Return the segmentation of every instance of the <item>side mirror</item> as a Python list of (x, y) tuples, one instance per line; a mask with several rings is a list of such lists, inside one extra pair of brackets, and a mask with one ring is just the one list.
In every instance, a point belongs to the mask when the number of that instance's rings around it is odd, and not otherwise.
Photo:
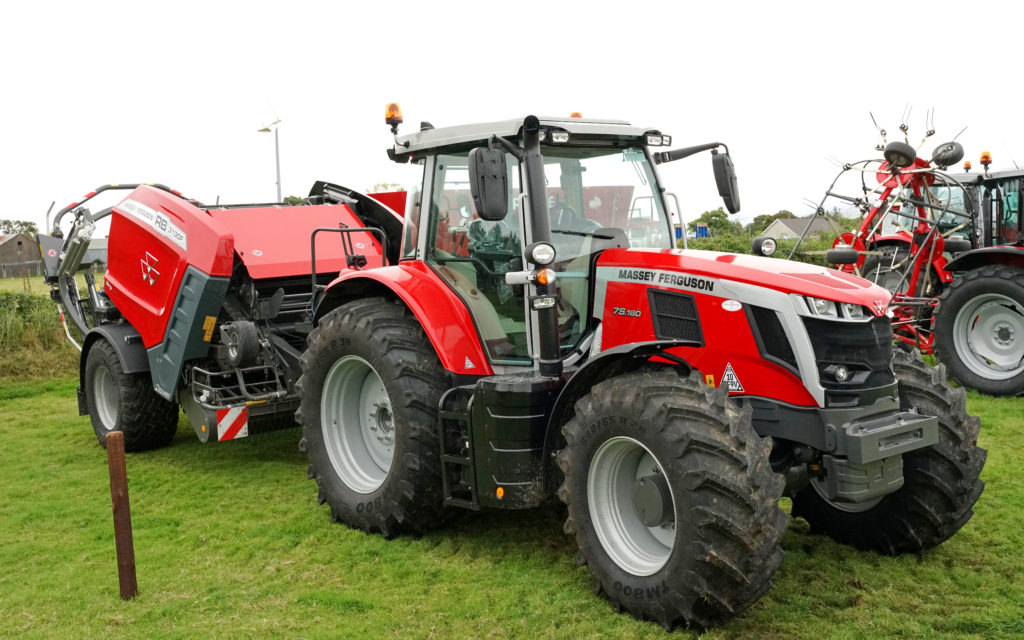
[(719, 153), (713, 150), (712, 155), (713, 170), (719, 194), (722, 198), (730, 214), (736, 214), (740, 209), (740, 202), (737, 184), (737, 179), (734, 166), (728, 153)]
[(470, 186), (475, 208), (481, 219), (488, 221), (500, 221), (506, 217), (510, 195), (506, 158), (504, 150), (479, 147), (471, 150), (468, 154)]

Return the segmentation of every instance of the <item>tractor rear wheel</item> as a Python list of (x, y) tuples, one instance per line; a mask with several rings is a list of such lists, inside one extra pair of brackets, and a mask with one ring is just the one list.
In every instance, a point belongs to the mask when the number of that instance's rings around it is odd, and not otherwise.
[(151, 377), (148, 372), (130, 374), (123, 372), (120, 360), (113, 346), (102, 337), (92, 344), (86, 355), (84, 386), (91, 422), (99, 443), (105, 447), (107, 434), (113, 431), (123, 432), (125, 450), (130, 452), (157, 448), (169, 444), (176, 433), (179, 414), (177, 405), (164, 399), (154, 391)]
[(402, 305), (378, 297), (347, 303), (325, 315), (309, 337), (308, 346), (301, 359), (303, 373), (298, 382), (302, 402), (296, 418), (304, 430), (301, 445), (309, 460), (308, 476), (318, 482), (318, 500), (329, 505), (333, 519), (354, 528), (391, 537), (405, 531), (421, 532), (439, 525), (444, 518), (437, 427), (439, 399), (444, 389), (445, 371), (420, 325)]
[(965, 413), (965, 390), (951, 388), (946, 379), (945, 366), (931, 367), (923, 362), (919, 353), (895, 351), (894, 368), (898, 380), (901, 410), (915, 409), (924, 414), (937, 416), (939, 420), (939, 441), (933, 446), (903, 454), (904, 484), (899, 490), (876, 501), (859, 506), (829, 502), (810, 484), (794, 496), (792, 514), (808, 521), (813, 532), (822, 533), (842, 543), (891, 555), (930, 549), (945, 541), (963, 527), (973, 514), (973, 506), (982, 492), (985, 483), (979, 478), (987, 453), (977, 446), (980, 420)]
[(989, 265), (966, 272), (956, 279), (943, 293), (934, 314), (935, 349), (937, 356), (948, 368), (952, 378), (962, 385), (992, 396), (1012, 396), (1024, 393), (1024, 270), (1011, 266)]
[(785, 483), (768, 465), (772, 439), (758, 437), (751, 425), (751, 409), (728, 402), (725, 390), (706, 387), (696, 372), (685, 378), (670, 370), (627, 373), (604, 381), (576, 403), (576, 414), (565, 426), (566, 445), (556, 458), (565, 478), (558, 497), (569, 506), (565, 531), (576, 536), (579, 563), (588, 565), (596, 594), (605, 593), (617, 610), (625, 609), (638, 618), (655, 620), (669, 630), (680, 623), (703, 626), (737, 615), (769, 589), (772, 575), (783, 559), (780, 543), (788, 521), (777, 505)]

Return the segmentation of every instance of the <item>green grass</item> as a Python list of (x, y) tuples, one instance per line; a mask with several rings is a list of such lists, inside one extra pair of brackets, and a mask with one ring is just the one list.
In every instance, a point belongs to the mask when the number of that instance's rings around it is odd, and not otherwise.
[[(298, 430), (288, 430), (229, 443), (202, 445), (182, 417), (175, 443), (166, 449), (127, 456), (140, 596), (132, 602), (119, 600), (106, 460), (86, 418), (76, 417), (75, 381), (66, 379), (0, 385), (0, 623), (0, 637), (47, 638), (665, 638), (660, 627), (615, 614), (607, 601), (593, 596), (585, 569), (575, 567), (573, 541), (562, 533), (558, 510), (465, 514), (443, 531), (388, 541), (331, 523), (326, 507), (317, 506), (315, 484), (305, 478), (306, 460), (297, 450)], [(968, 409), (983, 419), (982, 445), (989, 449), (985, 491), (969, 524), (948, 542), (925, 555), (891, 558), (855, 551), (809, 533), (803, 521), (793, 521), (783, 543), (787, 554), (770, 593), (735, 621), (703, 635), (708, 638), (1008, 638), (1024, 636), (1020, 603), (1024, 601), (1024, 486), (1019, 475), (1024, 462), (1018, 443), (1024, 430), (1020, 400), (983, 398), (972, 393)], [(699, 637), (699, 633), (683, 630), (678, 637)]]

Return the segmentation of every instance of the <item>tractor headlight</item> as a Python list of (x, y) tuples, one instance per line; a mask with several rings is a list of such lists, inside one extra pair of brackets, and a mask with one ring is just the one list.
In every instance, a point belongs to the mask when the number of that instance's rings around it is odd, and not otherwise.
[(805, 298), (812, 313), (818, 316), (838, 318), (837, 307), (835, 301), (807, 296)]
[(865, 311), (863, 306), (849, 303), (843, 303), (842, 307), (844, 316), (849, 319), (860, 319), (865, 317)]
[(554, 261), (556, 253), (554, 247), (550, 244), (541, 242), (533, 245), (530, 250), (530, 258), (533, 263), (539, 265), (548, 265)]

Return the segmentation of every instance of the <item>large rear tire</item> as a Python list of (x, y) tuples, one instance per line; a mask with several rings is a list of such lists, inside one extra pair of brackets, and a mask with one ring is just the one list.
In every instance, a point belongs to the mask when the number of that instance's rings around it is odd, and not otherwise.
[(558, 496), (569, 506), (565, 531), (576, 535), (579, 563), (588, 565), (596, 594), (605, 593), (617, 610), (625, 609), (638, 618), (656, 620), (668, 630), (681, 623), (706, 626), (740, 613), (770, 588), (772, 575), (783, 559), (780, 543), (788, 521), (778, 506), (784, 483), (782, 477), (773, 473), (768, 462), (772, 440), (758, 437), (751, 426), (751, 409), (728, 403), (725, 390), (706, 387), (695, 371), (686, 379), (666, 370), (629, 373), (604, 381), (576, 403), (576, 414), (565, 427), (566, 445), (556, 459), (566, 478)]
[(329, 505), (333, 519), (354, 528), (390, 537), (402, 532), (421, 532), (440, 525), (444, 518), (437, 424), (439, 399), (444, 389), (445, 372), (423, 330), (405, 307), (379, 297), (347, 303), (325, 315), (311, 334), (302, 360), (302, 375), (298, 382), (302, 402), (296, 418), (304, 430), (300, 447), (308, 454), (310, 478), (317, 480), (319, 501)]
[(992, 396), (1014, 396), (1024, 394), (1024, 270), (1011, 266), (988, 265), (967, 272), (955, 279), (940, 297), (934, 316), (935, 353), (948, 368), (952, 378), (962, 385)]
[(179, 414), (177, 405), (164, 399), (154, 391), (149, 372), (132, 374), (124, 373), (117, 353), (109, 342), (101, 338), (92, 344), (86, 355), (85, 376), (85, 391), (91, 422), (99, 443), (105, 447), (107, 434), (113, 431), (121, 431), (124, 435), (125, 450), (131, 452), (157, 448), (170, 444), (176, 432)]
[(951, 388), (946, 379), (945, 366), (931, 367), (923, 362), (919, 353), (895, 351), (894, 368), (898, 380), (901, 410), (915, 409), (924, 414), (937, 416), (939, 420), (939, 440), (937, 444), (903, 455), (904, 485), (895, 492), (867, 505), (836, 504), (828, 501), (810, 484), (793, 497), (792, 514), (808, 521), (812, 532), (824, 534), (842, 543), (891, 555), (930, 549), (945, 541), (963, 527), (973, 514), (973, 506), (982, 492), (985, 483), (979, 478), (987, 453), (976, 445), (981, 421), (965, 412), (965, 390)]

